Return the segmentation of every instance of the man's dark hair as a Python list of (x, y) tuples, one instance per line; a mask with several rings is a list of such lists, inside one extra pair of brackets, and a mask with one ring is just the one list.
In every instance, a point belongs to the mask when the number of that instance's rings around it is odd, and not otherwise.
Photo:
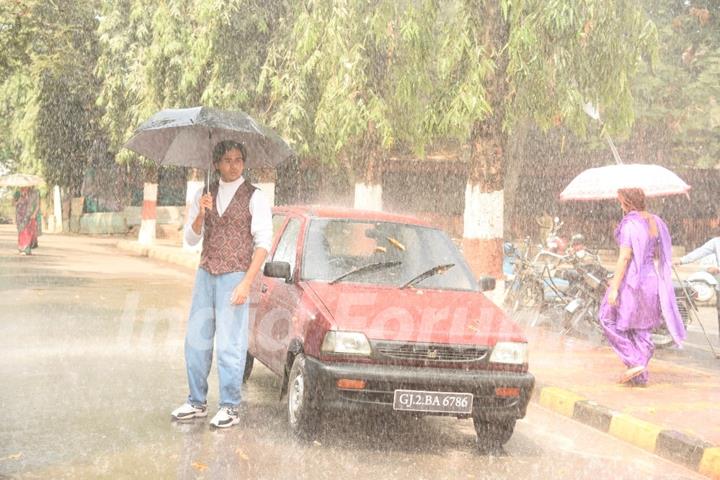
[(240, 151), (242, 155), (243, 162), (247, 162), (247, 157), (246, 150), (243, 144), (232, 140), (224, 140), (226, 141), (221, 141), (216, 144), (213, 150), (213, 163), (216, 164), (218, 163), (224, 154), (231, 150), (236, 149)]

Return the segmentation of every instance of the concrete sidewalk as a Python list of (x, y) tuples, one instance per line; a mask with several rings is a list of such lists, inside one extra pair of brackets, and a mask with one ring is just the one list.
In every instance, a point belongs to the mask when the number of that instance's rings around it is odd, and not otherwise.
[[(624, 367), (611, 349), (606, 346), (598, 346), (582, 340), (558, 335), (539, 328), (529, 328), (526, 332), (530, 346), (530, 370), (536, 377), (535, 401), (546, 407), (677, 463), (682, 464), (711, 478), (720, 480), (720, 364), (717, 372), (694, 368), (655, 358), (649, 364), (650, 380), (647, 388), (634, 388), (616, 383)], [(133, 240), (124, 239), (117, 243), (118, 248), (127, 252), (193, 269), (197, 267), (200, 254), (186, 251), (175, 243), (161, 240), (155, 246), (142, 246)]]
[(617, 382), (625, 367), (608, 346), (597, 346), (582, 340), (561, 336), (535, 328), (527, 331), (530, 348), (530, 368), (536, 377), (535, 400), (544, 406), (622, 439), (674, 462), (680, 463), (715, 479), (720, 479), (720, 379), (720, 374), (693, 368), (654, 358), (649, 365), (650, 377), (648, 387), (642, 388), (625, 386)]

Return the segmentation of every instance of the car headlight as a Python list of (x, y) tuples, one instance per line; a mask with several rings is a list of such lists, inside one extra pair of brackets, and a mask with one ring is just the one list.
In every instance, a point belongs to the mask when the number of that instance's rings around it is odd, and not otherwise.
[(322, 353), (336, 354), (357, 355), (369, 356), (372, 352), (369, 341), (363, 333), (357, 332), (329, 331), (325, 336), (321, 349)]
[(507, 342), (498, 342), (493, 349), (489, 362), (494, 363), (511, 364), (522, 365), (528, 363), (528, 354), (527, 343)]

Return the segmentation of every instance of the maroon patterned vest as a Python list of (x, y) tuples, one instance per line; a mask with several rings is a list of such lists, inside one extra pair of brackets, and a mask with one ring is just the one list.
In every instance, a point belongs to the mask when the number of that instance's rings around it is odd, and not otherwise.
[(234, 272), (247, 271), (250, 264), (254, 250), (254, 244), (251, 232), (251, 224), (252, 216), (249, 210), (250, 199), (256, 188), (246, 180), (238, 187), (238, 189), (221, 217), (217, 209), (218, 182), (211, 184), (210, 191), (214, 199), (212, 210), (207, 212), (204, 222), (204, 234), (202, 250), (199, 266), (214, 275)]

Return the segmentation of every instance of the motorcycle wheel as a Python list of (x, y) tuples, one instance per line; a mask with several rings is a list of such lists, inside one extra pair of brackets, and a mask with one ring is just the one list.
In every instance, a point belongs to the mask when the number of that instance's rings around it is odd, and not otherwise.
[(587, 339), (592, 342), (598, 344), (602, 343), (605, 337), (604, 332), (598, 318), (599, 307), (596, 302), (591, 302), (578, 310), (570, 319), (569, 331), (577, 334), (582, 337)]
[(543, 288), (538, 282), (531, 281), (521, 284), (513, 305), (513, 313), (523, 309), (533, 309), (540, 308), (543, 302), (544, 296)]
[(651, 333), (651, 338), (653, 343), (656, 348), (664, 348), (668, 347), (673, 344), (673, 340), (667, 330), (664, 326), (657, 329)]
[(704, 281), (700, 280), (689, 281), (690, 286), (696, 290), (698, 295), (697, 301), (701, 303), (715, 303), (715, 288), (711, 285)]
[(506, 309), (510, 309), (514, 308), (515, 302), (518, 297), (521, 284), (520, 276), (516, 275), (511, 282), (507, 283), (506, 284), (505, 292), (503, 300), (503, 304)]

